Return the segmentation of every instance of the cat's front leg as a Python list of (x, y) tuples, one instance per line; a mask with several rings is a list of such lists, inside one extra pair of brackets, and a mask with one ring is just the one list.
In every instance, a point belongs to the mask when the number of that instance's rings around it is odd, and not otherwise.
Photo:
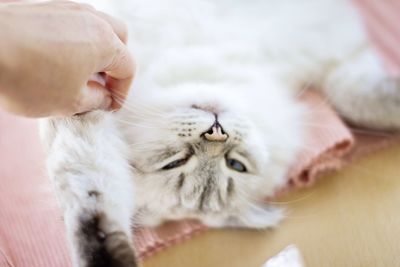
[(70, 118), (48, 119), (41, 124), (42, 138), (47, 148), (47, 165), (48, 171), (54, 183), (57, 195), (64, 211), (64, 217), (73, 258), (74, 266), (81, 267), (132, 267), (137, 266), (132, 244), (130, 220), (133, 212), (133, 199), (132, 170), (128, 163), (125, 151), (127, 148), (119, 134), (113, 120), (112, 114), (99, 111), (95, 111), (87, 114)]
[(338, 112), (350, 122), (358, 126), (383, 130), (400, 130), (400, 78), (392, 77), (387, 73), (374, 50), (370, 47), (366, 47), (331, 70), (327, 75), (322, 85), (322, 89)]

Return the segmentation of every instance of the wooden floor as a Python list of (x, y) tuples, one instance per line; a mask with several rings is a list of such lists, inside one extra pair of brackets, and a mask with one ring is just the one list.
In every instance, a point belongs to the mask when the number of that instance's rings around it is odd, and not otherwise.
[(363, 158), (338, 173), (324, 177), (312, 188), (291, 194), (289, 198), (280, 200), (289, 212), (288, 217), (278, 230), (270, 231), (239, 231), (229, 230), (211, 231), (160, 253), (144, 262), (144, 267), (260, 267), (265, 260), (290, 244), (297, 244), (305, 259), (307, 267), (400, 267), (400, 146), (396, 146)]

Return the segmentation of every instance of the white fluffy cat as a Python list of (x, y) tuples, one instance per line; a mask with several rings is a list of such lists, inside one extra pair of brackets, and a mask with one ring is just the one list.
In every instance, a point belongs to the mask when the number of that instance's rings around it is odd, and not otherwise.
[(400, 82), (388, 78), (369, 43), (354, 8), (345, 0), (184, 0), (87, 1), (127, 21), (130, 28), (130, 45), (138, 65), (138, 70), (131, 94), (123, 110), (113, 113), (98, 111), (70, 118), (49, 119), (42, 123), (41, 131), (48, 153), (47, 165), (63, 208), (75, 265), (84, 267), (115, 266), (136, 266), (131, 240), (131, 219), (140, 224), (155, 226), (166, 220), (195, 218), (212, 227), (237, 227), (262, 228), (275, 226), (282, 217), (281, 211), (265, 204), (262, 200), (287, 183), (285, 176), (302, 144), (303, 108), (293, 97), (306, 85), (312, 83), (326, 94), (334, 107), (348, 120), (359, 125), (383, 129), (400, 129)]

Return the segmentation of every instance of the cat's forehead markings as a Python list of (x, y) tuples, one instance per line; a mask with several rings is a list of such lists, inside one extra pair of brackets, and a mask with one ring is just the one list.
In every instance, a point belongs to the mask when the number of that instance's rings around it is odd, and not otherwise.
[(185, 175), (186, 174), (182, 173), (179, 175), (179, 179), (176, 187), (178, 191), (181, 190), (184, 184), (185, 180)]
[(227, 190), (228, 196), (231, 196), (234, 190), (234, 181), (232, 177), (229, 177), (228, 180), (227, 186)]

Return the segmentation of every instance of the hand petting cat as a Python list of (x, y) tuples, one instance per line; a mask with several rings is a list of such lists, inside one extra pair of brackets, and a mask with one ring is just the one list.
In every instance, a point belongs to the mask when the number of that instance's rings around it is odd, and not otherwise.
[[(134, 75), (135, 64), (126, 47), (127, 33), (125, 25), (118, 20), (87, 5), (75, 3), (68, 1), (56, 1), (35, 4), (23, 3), (0, 4), (0, 107), (15, 114), (31, 117), (60, 116), (71, 115), (97, 109), (119, 109), (121, 101), (116, 102), (112, 96), (117, 94), (119, 100), (125, 98)], [(105, 73), (105, 86), (90, 80), (90, 76), (97, 73)]]

